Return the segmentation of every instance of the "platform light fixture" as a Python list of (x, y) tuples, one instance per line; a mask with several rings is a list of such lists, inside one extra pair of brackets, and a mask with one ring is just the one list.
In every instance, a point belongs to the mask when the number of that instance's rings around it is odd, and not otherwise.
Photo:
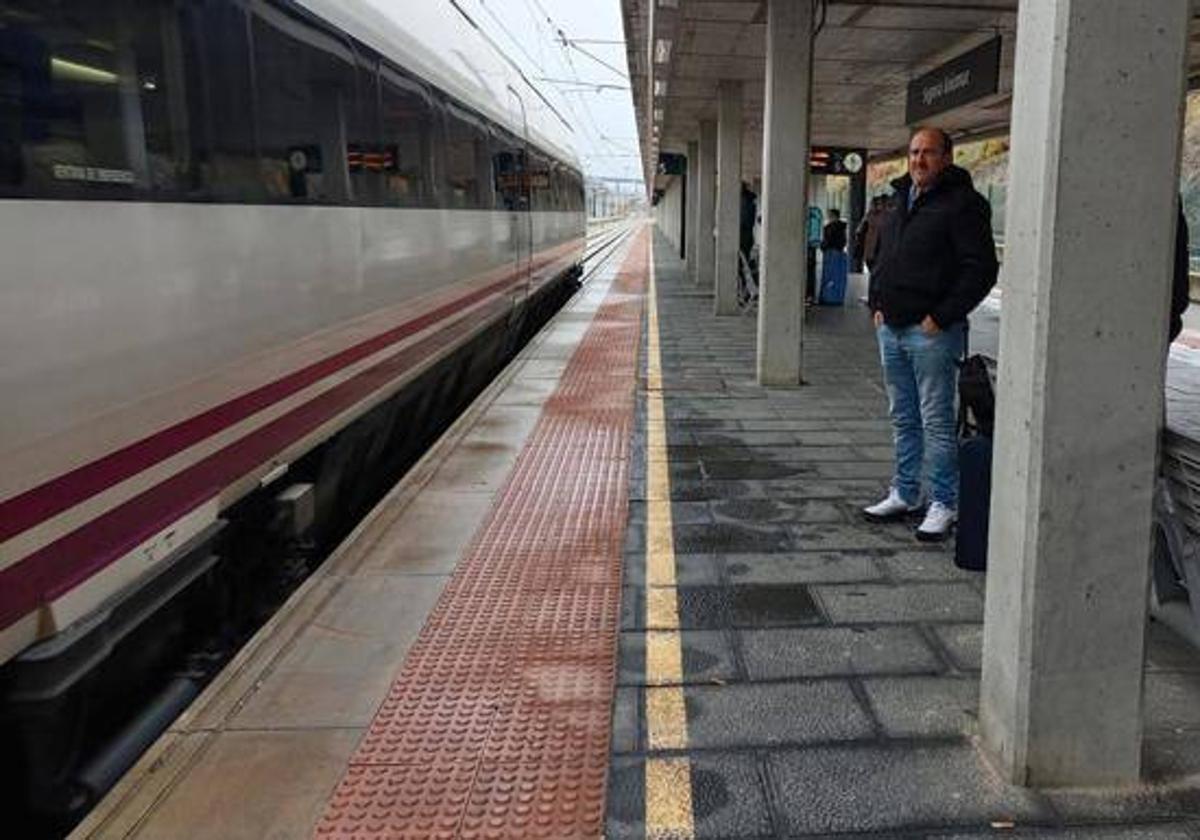
[(661, 108), (653, 108), (653, 120), (655, 124), (661, 124), (664, 119), (664, 110)]
[(657, 5), (661, 8), (678, 8), (678, 0), (658, 0)]
[(666, 96), (668, 85), (667, 80), (663, 79), (655, 79), (653, 87), (654, 95), (657, 97), (662, 96)]
[(671, 39), (663, 38), (658, 38), (655, 43), (654, 54), (654, 61), (658, 64), (664, 64), (669, 62), (673, 43)]

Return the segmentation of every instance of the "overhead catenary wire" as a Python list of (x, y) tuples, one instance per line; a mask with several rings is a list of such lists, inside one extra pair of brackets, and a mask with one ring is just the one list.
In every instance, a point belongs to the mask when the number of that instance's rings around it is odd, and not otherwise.
[(570, 132), (574, 133), (574, 127), (546, 97), (542, 92), (528, 77), (519, 65), (462, 7), (457, 0), (448, 0), (452, 7), (456, 9), (468, 24), (478, 32), (505, 62), (509, 64), (522, 80)]
[[(610, 90), (629, 90), (625, 87), (605, 82), (591, 82), (584, 79), (572, 58), (572, 51), (579, 52), (624, 79), (628, 79), (627, 75), (588, 51), (577, 47), (578, 42), (623, 45), (624, 41), (604, 39), (572, 39), (566, 30), (550, 13), (541, 0), (522, 0), (525, 9), (541, 34), (536, 40), (539, 54), (546, 56), (541, 47), (545, 38), (559, 46), (556, 63), (565, 71), (565, 75), (542, 73), (551, 84), (574, 85), (574, 89), (568, 87), (559, 89), (560, 98), (579, 129), (580, 139), (584, 140), (589, 149), (581, 151), (581, 156), (587, 159), (597, 160), (615, 146), (597, 125), (589, 100), (583, 97), (605, 94)], [(572, 101), (575, 96), (579, 96), (578, 108)], [(625, 150), (617, 145), (615, 148), (624, 154)], [(544, 59), (540, 66), (550, 67)], [(508, 32), (508, 38), (513, 38), (512, 32)]]

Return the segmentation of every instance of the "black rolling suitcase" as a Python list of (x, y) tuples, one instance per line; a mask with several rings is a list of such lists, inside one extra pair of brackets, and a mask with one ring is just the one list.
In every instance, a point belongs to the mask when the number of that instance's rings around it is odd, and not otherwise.
[(954, 562), (957, 567), (980, 572), (986, 569), (992, 457), (992, 435), (994, 428), (994, 393), (986, 363), (981, 355), (967, 356), (965, 347), (959, 374), (959, 420), (960, 438), (958, 458), (959, 472), (959, 495)]
[(961, 440), (959, 448), (959, 501), (954, 560), (956, 566), (967, 570), (982, 571), (986, 569), (992, 456), (992, 438), (982, 436), (976, 436)]

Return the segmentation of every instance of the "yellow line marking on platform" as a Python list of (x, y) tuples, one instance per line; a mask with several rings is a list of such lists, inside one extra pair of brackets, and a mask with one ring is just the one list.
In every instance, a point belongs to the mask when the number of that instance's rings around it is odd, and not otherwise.
[(650, 840), (691, 840), (694, 836), (690, 773), (690, 765), (686, 758), (672, 759), (648, 759), (646, 770), (646, 837)]
[[(652, 243), (650, 248), (648, 301), (647, 438), (646, 637), (645, 656), (647, 737), (649, 750), (686, 749), (688, 744), (687, 713), (682, 685), (683, 675), (671, 503), (667, 427), (663, 396), (656, 281)], [(645, 827), (648, 840), (691, 840), (694, 836), (690, 759), (686, 757), (648, 758), (645, 767)]]
[(658, 680), (664, 677), (669, 678), (682, 673), (681, 648), (679, 635), (676, 631), (647, 630), (645, 654), (647, 683), (651, 685), (658, 684)]

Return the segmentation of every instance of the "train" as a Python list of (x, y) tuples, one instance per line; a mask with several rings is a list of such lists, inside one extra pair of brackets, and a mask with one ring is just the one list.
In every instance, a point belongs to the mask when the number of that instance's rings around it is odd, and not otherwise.
[(367, 468), (408, 463), (569, 291), (580, 270), (586, 231), (583, 181), (568, 121), (454, 0), (423, 3), (378, 0), (0, 0), (0, 464), (0, 735), (10, 784), (36, 812), (69, 814), (102, 791), (88, 789), (88, 759), (131, 724), (109, 708), (131, 705), (143, 686), (160, 685), (182, 643), (235, 623), (256, 587), (278, 587), (288, 565), (335, 541), (395, 473)]

